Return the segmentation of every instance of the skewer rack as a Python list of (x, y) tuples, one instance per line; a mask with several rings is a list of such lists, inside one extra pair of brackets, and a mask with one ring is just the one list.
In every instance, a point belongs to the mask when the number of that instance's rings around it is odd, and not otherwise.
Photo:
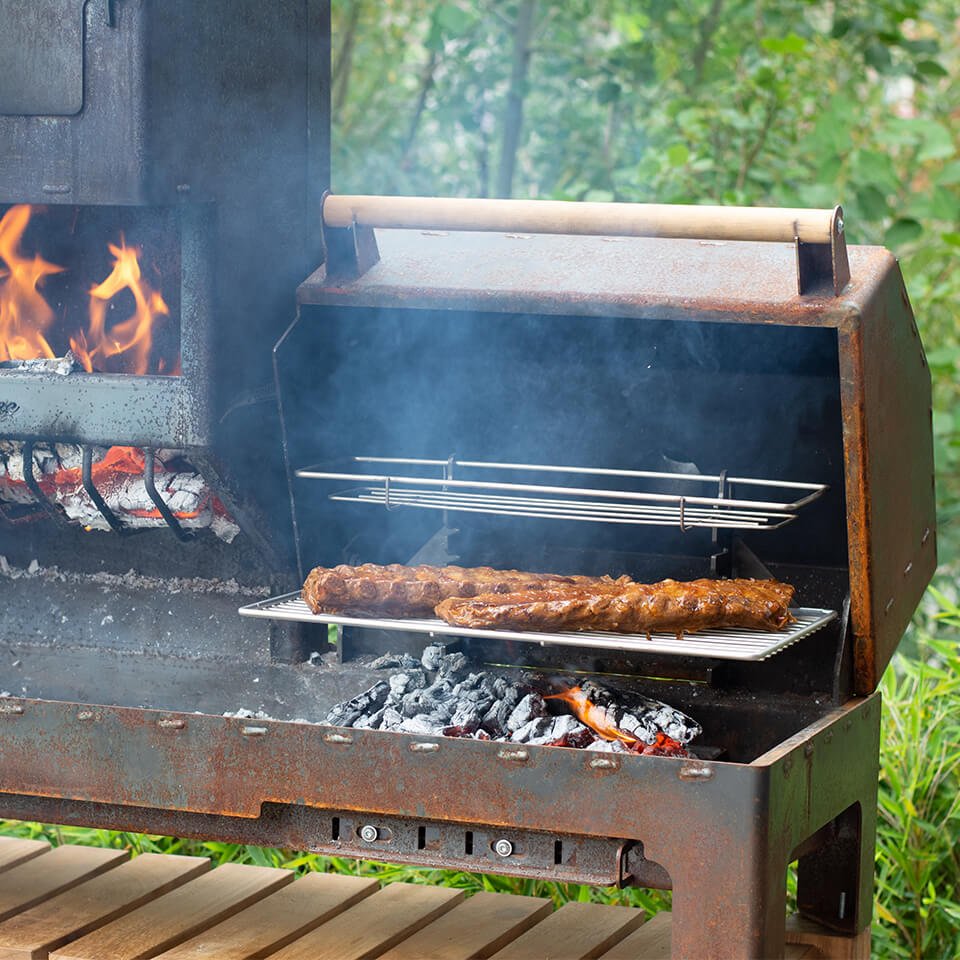
[[(683, 531), (697, 528), (744, 530), (773, 530), (794, 520), (799, 510), (821, 496), (828, 487), (824, 484), (714, 475), (477, 461), (356, 456), (343, 461), (297, 469), (296, 477), (354, 484), (329, 495), (331, 500), (381, 505), (389, 510), (411, 508), (604, 523), (677, 526)], [(389, 468), (390, 472), (360, 473), (363, 464)], [(517, 476), (516, 480), (490, 479), (494, 475)], [(625, 489), (612, 489), (603, 485), (612, 481)]]

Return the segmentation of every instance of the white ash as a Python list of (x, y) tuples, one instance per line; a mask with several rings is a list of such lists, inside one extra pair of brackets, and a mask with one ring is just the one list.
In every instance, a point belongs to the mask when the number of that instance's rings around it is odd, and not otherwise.
[(240, 708), (235, 711), (226, 711), (221, 715), (227, 718), (244, 719), (273, 720), (271, 716), (262, 710), (253, 711), (245, 708)]
[(77, 361), (72, 351), (68, 350), (63, 357), (9, 360), (0, 362), (0, 368), (7, 369), (15, 369), (35, 373), (50, 373), (62, 376), (75, 372), (83, 372), (83, 367)]
[(174, 577), (167, 579), (143, 576), (132, 569), (121, 575), (104, 572), (85, 574), (61, 570), (56, 564), (44, 568), (34, 558), (26, 568), (11, 565), (5, 555), (0, 555), (0, 576), (12, 580), (37, 578), (45, 582), (70, 584), (99, 587), (105, 592), (121, 589), (155, 591), (165, 591), (169, 593), (214, 594), (235, 597), (264, 598), (272, 594), (270, 587), (264, 585), (242, 586), (233, 578), (225, 581), (206, 578), (190, 578)]
[[(428, 736), (444, 736), (505, 741), (524, 744), (580, 747), (609, 752), (632, 752), (621, 741), (605, 741), (573, 715), (564, 712), (560, 700), (549, 701), (533, 684), (532, 676), (524, 675), (517, 681), (489, 670), (473, 670), (462, 651), (448, 652), (442, 644), (427, 645), (418, 665), (412, 666), (408, 655), (386, 654), (373, 662), (387, 664), (402, 663), (404, 667), (355, 697), (334, 706), (325, 719), (328, 725), (393, 731)], [(588, 679), (580, 684), (607, 723), (648, 745), (655, 743), (660, 732), (685, 745), (700, 732), (700, 726), (680, 711), (656, 700), (613, 692)]]
[[(175, 451), (161, 449), (155, 453), (161, 467), (156, 471), (155, 483), (161, 497), (183, 526), (188, 529), (209, 528), (219, 537), (229, 543), (239, 534), (239, 525), (214, 507), (214, 496), (203, 477)], [(33, 452), (34, 476), (41, 483), (50, 500), (62, 509), (67, 518), (91, 530), (111, 530), (110, 526), (83, 487), (78, 475), (82, 466), (82, 449), (78, 444), (34, 444)], [(163, 517), (149, 515), (157, 512), (141, 475), (116, 471), (107, 480), (96, 482), (98, 491), (108, 507), (124, 525), (133, 528), (166, 527)], [(23, 445), (20, 441), (0, 440), (0, 499), (10, 503), (29, 504), (37, 502), (26, 484), (23, 456)], [(93, 464), (102, 461), (109, 451), (107, 447), (94, 447)], [(63, 470), (77, 471), (77, 479), (56, 476)]]

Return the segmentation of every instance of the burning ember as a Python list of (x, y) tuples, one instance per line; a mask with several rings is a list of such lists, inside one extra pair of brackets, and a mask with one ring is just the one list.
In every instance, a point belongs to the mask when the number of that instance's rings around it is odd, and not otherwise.
[[(370, 666), (403, 668), (352, 699), (336, 705), (327, 715), (326, 723), (338, 726), (396, 731), (422, 735), (438, 735), (536, 745), (563, 746), (605, 752), (630, 752), (648, 755), (687, 757), (686, 745), (702, 731), (700, 725), (680, 711), (660, 701), (612, 691), (589, 679), (558, 694), (544, 695), (539, 691), (548, 687), (543, 677), (528, 675), (519, 680), (487, 670), (473, 670), (463, 652), (447, 652), (443, 645), (428, 645), (419, 661), (407, 654), (383, 656)], [(562, 705), (571, 707), (573, 714), (550, 709)]]
[[(133, 527), (163, 527), (165, 522), (147, 492), (143, 477), (145, 462), (144, 451), (132, 447), (96, 448), (91, 471), (91, 480), (109, 508), (125, 525)], [(187, 528), (209, 527), (223, 540), (231, 542), (239, 530), (218, 498), (214, 496), (201, 475), (175, 452), (160, 450), (155, 455), (155, 485), (174, 516)], [(49, 500), (62, 508), (67, 518), (90, 529), (110, 530), (109, 526), (82, 486), (82, 450), (74, 444), (36, 444), (33, 449), (34, 473), (40, 489)], [(0, 441), (0, 500), (12, 503), (35, 505), (36, 501), (24, 478), (23, 444), (15, 441)], [(44, 515), (33, 511), (24, 518), (24, 522)]]
[[(619, 742), (637, 753), (670, 756), (687, 756), (686, 752), (680, 743), (660, 730), (656, 731), (653, 742), (649, 742), (623, 729), (618, 725), (622, 720), (622, 716), (618, 718), (615, 709), (611, 710), (611, 705), (602, 706), (592, 701), (585, 690), (579, 686), (574, 686), (565, 691), (545, 697), (546, 700), (560, 700), (570, 707), (574, 715), (602, 739), (609, 742)], [(596, 687), (599, 694), (603, 688)]]
[[(160, 293), (142, 274), (139, 248), (127, 246), (122, 236), (118, 244), (107, 244), (114, 261), (110, 275), (90, 289), (86, 325), (65, 334), (75, 360), (85, 371), (136, 374), (176, 374), (180, 363), (152, 357), (154, 331), (158, 322), (171, 312)], [(47, 276), (64, 272), (64, 268), (44, 260), (39, 254), (26, 254), (22, 247), (23, 238), (34, 211), (29, 205), (17, 205), (9, 209), (0, 220), (0, 361), (29, 361), (57, 357), (49, 339), (58, 319), (41, 292)], [(58, 318), (69, 332), (70, 318)], [(132, 312), (123, 306), (132, 299)]]

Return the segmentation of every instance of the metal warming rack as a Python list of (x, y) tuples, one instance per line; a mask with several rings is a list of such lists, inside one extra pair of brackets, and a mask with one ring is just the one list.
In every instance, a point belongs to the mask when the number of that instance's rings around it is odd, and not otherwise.
[[(536, 518), (679, 527), (683, 531), (698, 527), (743, 530), (773, 530), (793, 521), (798, 510), (820, 497), (828, 487), (824, 484), (713, 475), (460, 460), (450, 457), (445, 460), (355, 456), (346, 461), (298, 469), (295, 475), (302, 478), (352, 482), (359, 485), (330, 494), (330, 500), (375, 504), (391, 509), (403, 507)], [(413, 469), (388, 473), (363, 473), (343, 468), (360, 464), (374, 464)], [(734, 488), (770, 491), (777, 499), (769, 500), (731, 495)], [(578, 477), (578, 486), (543, 482), (543, 474)], [(522, 475), (516, 482), (485, 479), (484, 471)], [(596, 485), (603, 480), (615, 480), (632, 489), (609, 489)], [(440, 476), (412, 475), (427, 468), (439, 468)], [(658, 484), (666, 489), (650, 489)]]
[(836, 618), (835, 611), (812, 608), (797, 608), (790, 610), (796, 620), (781, 631), (769, 632), (746, 629), (710, 629), (680, 637), (671, 633), (629, 634), (595, 631), (573, 631), (565, 633), (464, 628), (450, 625), (439, 619), (401, 619), (349, 616), (341, 614), (314, 614), (297, 592), (240, 607), (239, 613), (245, 616), (427, 634), (434, 636), (465, 636), (532, 643), (598, 648), (635, 652), (668, 654), (752, 661), (765, 659), (824, 626)]

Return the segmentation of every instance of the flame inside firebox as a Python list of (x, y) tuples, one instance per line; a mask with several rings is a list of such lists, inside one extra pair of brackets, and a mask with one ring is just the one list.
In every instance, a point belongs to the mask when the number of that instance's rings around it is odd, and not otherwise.
[(647, 755), (670, 756), (688, 756), (687, 751), (679, 742), (661, 732), (657, 733), (655, 740), (651, 745), (623, 730), (610, 720), (606, 709), (592, 702), (580, 686), (574, 686), (564, 691), (545, 697), (546, 700), (559, 700), (568, 705), (575, 716), (605, 741), (619, 741), (632, 751)]
[(144, 274), (141, 263), (142, 249), (127, 244), (121, 235), (118, 242), (106, 244), (113, 259), (112, 271), (89, 288), (86, 315), (81, 322), (70, 316), (59, 317), (42, 293), (47, 277), (65, 272), (65, 268), (24, 250), (24, 235), (36, 210), (23, 204), (11, 207), (0, 219), (0, 361), (53, 358), (57, 355), (50, 341), (54, 328), (61, 330), (77, 362), (88, 372), (177, 375), (180, 362), (154, 355), (153, 342), (157, 325), (171, 313), (160, 292)]

